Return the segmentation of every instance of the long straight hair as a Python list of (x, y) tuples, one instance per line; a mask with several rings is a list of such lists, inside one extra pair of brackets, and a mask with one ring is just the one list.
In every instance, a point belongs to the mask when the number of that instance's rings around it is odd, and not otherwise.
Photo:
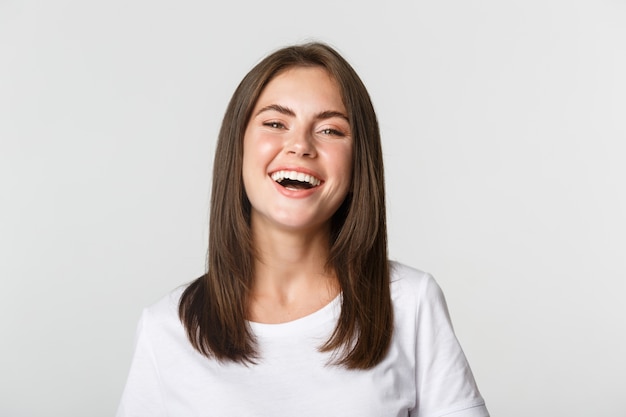
[(325, 69), (338, 83), (353, 135), (353, 167), (350, 192), (331, 219), (330, 249), (326, 267), (335, 271), (341, 288), (341, 312), (335, 330), (319, 350), (332, 353), (332, 363), (352, 369), (368, 369), (379, 363), (387, 352), (393, 332), (393, 312), (390, 291), (390, 274), (388, 262), (383, 161), (378, 123), (368, 92), (354, 69), (337, 51), (323, 43), (307, 43), (277, 50), (258, 63), (242, 80), (228, 104), (219, 134), (214, 163), (210, 213), (209, 240), (206, 274), (192, 282), (183, 293), (179, 306), (179, 315), (191, 344), (206, 357), (254, 365), (258, 359), (256, 341), (248, 322), (249, 293), (254, 275), (255, 248), (252, 243), (250, 224), (251, 207), (242, 181), (243, 137), (257, 99), (267, 84), (276, 76), (288, 68), (317, 66)]

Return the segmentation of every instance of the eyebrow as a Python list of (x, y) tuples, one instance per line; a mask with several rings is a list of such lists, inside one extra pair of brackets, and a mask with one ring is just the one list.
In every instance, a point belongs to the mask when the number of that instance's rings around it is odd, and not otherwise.
[[(264, 112), (269, 111), (276, 111), (280, 113), (288, 116), (295, 117), (296, 113), (292, 109), (276, 104), (271, 104), (260, 109), (256, 114), (256, 116)], [(348, 118), (343, 112), (329, 110), (318, 113), (315, 118), (319, 120), (329, 119), (334, 117), (338, 117), (344, 119), (349, 122)]]

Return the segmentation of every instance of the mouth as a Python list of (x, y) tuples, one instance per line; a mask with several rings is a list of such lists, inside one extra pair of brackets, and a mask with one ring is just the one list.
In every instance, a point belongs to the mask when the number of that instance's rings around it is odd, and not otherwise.
[(300, 172), (285, 170), (277, 171), (271, 174), (271, 179), (287, 189), (296, 190), (304, 190), (313, 188), (319, 186), (322, 181), (314, 176)]

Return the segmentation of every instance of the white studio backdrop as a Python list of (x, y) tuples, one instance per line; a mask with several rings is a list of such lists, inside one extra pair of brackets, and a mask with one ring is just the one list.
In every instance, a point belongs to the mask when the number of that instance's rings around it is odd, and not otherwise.
[(409, 1), (369, 2), (321, 0), (313, 3), (269, 2), (0, 0), (0, 417), (64, 416), (113, 416), (128, 370), (135, 328), (141, 309), (204, 271), (212, 152), (225, 106), (240, 79), (262, 56), (283, 45), (314, 39), (331, 43), (351, 62), (368, 86), (380, 119), (386, 163), (391, 258), (433, 273), (446, 294), (454, 324), (492, 416), (626, 417), (626, 302), (626, 186), (626, 1)]

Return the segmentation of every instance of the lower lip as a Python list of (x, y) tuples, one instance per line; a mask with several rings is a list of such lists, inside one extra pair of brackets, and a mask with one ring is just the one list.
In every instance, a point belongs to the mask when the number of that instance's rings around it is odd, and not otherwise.
[(278, 192), (287, 197), (292, 198), (305, 198), (310, 196), (316, 192), (320, 188), (321, 184), (312, 188), (306, 189), (289, 189), (284, 187), (278, 183), (272, 180), (273, 183)]

